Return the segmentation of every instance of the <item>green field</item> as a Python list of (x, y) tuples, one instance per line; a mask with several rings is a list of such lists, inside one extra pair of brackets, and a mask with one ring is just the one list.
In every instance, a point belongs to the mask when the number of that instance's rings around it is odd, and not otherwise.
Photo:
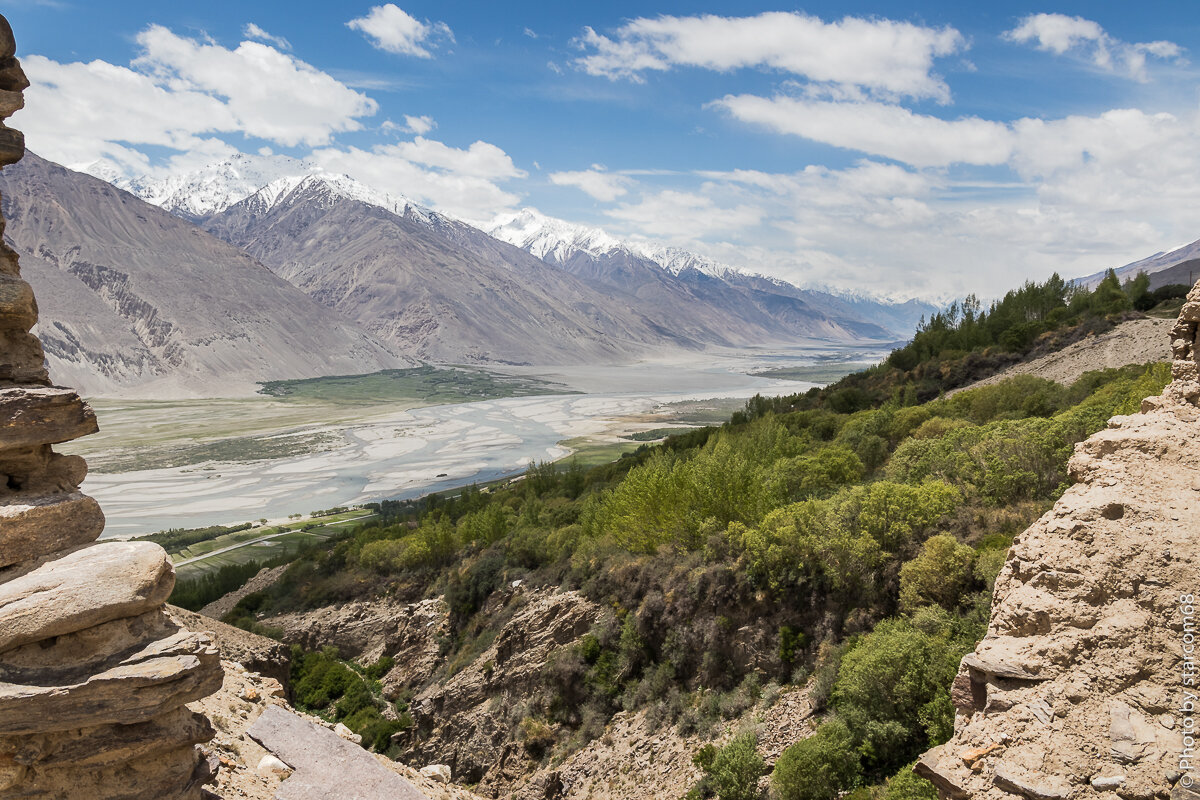
[(873, 365), (873, 362), (859, 362), (841, 362), (777, 368), (750, 373), (752, 376), (777, 379), (810, 382), (820, 384), (826, 384), (834, 382), (847, 375), (861, 371)]
[(636, 432), (622, 436), (625, 439), (638, 442), (655, 442), (672, 435), (676, 435), (697, 429), (690, 427), (665, 427)]
[[(254, 561), (265, 561), (293, 555), (309, 543), (326, 540), (373, 517), (375, 513), (362, 509), (353, 509), (344, 513), (312, 518), (307, 518), (280, 525), (264, 526), (221, 534), (168, 552), (176, 566), (179, 580), (193, 579), (226, 566)], [(153, 541), (169, 534), (159, 534), (141, 538)]]
[(266, 396), (293, 401), (315, 401), (339, 405), (369, 405), (416, 399), (432, 404), (464, 402), (510, 397), (571, 393), (565, 386), (532, 378), (500, 375), (476, 368), (423, 366), (418, 368), (388, 370), (364, 375), (333, 376), (308, 379), (262, 382), (260, 392)]
[(634, 451), (644, 443), (636, 441), (604, 442), (597, 442), (588, 437), (578, 437), (561, 442), (562, 446), (570, 448), (574, 451), (573, 455), (566, 457), (565, 462), (576, 460), (584, 469), (615, 461), (623, 455)]

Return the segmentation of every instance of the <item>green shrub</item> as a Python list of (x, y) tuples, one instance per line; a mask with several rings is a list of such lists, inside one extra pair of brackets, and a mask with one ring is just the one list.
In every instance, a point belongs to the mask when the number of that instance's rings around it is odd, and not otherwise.
[(758, 796), (758, 781), (764, 770), (764, 761), (757, 751), (757, 736), (752, 730), (737, 735), (714, 755), (711, 764), (706, 770), (719, 800), (755, 800)]
[(900, 618), (882, 621), (842, 658), (831, 699), (834, 708), (852, 732), (869, 772), (888, 774), (914, 757), (945, 731), (953, 715), (948, 693), (961, 657), (975, 643), (952, 640), (949, 626), (930, 632), (919, 629), (910, 621)]
[(959, 544), (953, 536), (946, 534), (931, 536), (924, 544), (918, 556), (902, 566), (900, 576), (900, 600), (902, 608), (911, 610), (923, 605), (934, 603), (949, 609), (955, 608), (964, 600), (973, 577), (975, 552), (971, 547)]
[(544, 722), (531, 717), (527, 717), (521, 720), (518, 729), (518, 737), (529, 754), (536, 759), (541, 759), (554, 744), (556, 739), (553, 729)]
[(771, 779), (771, 800), (833, 800), (844, 790), (851, 786), (858, 772), (859, 764), (854, 738), (845, 723), (839, 719), (833, 718), (822, 723), (813, 735), (790, 746), (778, 758)]

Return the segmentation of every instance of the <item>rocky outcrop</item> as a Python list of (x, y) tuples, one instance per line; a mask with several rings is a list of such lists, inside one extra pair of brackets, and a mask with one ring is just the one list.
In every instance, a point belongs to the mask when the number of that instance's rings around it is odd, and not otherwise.
[(935, 784), (943, 798), (1074, 800), (1115, 795), (1126, 800), (1195, 797), (1200, 775), (1193, 759), (1197, 672), (1193, 654), (1194, 602), (1200, 583), (1200, 460), (1196, 455), (1200, 434), (1200, 373), (1196, 335), (1200, 324), (1200, 288), (1193, 289), (1172, 332), (1173, 379), (1162, 395), (1144, 400), (1141, 413), (1113, 418), (1106, 428), (1078, 446), (1069, 466), (1076, 482), (1053, 508), (1016, 539), (997, 583), (988, 634), (963, 661), (951, 693), (957, 711), (954, 738), (924, 755), (915, 770)]
[[(264, 714), (278, 715), (280, 711), (305, 721), (305, 727), (297, 727), (304, 739), (311, 739), (315, 727), (332, 732), (335, 724), (290, 708), (285, 701), (283, 688), (278, 681), (247, 669), (238, 661), (224, 660), (224, 684), (219, 691), (189, 706), (210, 717), (217, 732), (210, 745), (222, 764), (215, 789), (227, 800), (279, 800), (301, 796), (298, 792), (312, 790), (321, 798), (366, 798), (362, 784), (351, 784), (347, 770), (326, 765), (322, 774), (313, 777), (314, 770), (320, 771), (322, 765), (313, 759), (321, 751), (307, 752), (296, 749), (286, 735), (280, 744), (268, 735), (262, 738), (279, 752), (272, 753), (249, 734), (252, 727), (260, 737), (263, 729), (256, 727)], [(483, 800), (478, 795), (460, 786), (422, 775), (418, 770), (355, 746), (343, 749), (324, 735), (316, 734), (359, 764), (368, 758), (416, 788), (419, 797), (429, 800)], [(215, 635), (223, 653), (231, 651), (226, 629), (219, 628)], [(301, 778), (293, 784), (290, 777), (302, 772), (308, 773), (308, 779)], [(385, 795), (392, 800), (400, 795)]]
[[(207, 720), (184, 706), (219, 689), (223, 674), (209, 636), (188, 631), (163, 609), (174, 583), (174, 568), (163, 549), (151, 543), (113, 542), (94, 544), (105, 524), (99, 504), (77, 491), (87, 471), (82, 458), (53, 453), (52, 445), (97, 431), (96, 416), (74, 391), (50, 385), (40, 342), (29, 333), (38, 316), (32, 289), (20, 276), (16, 252), (0, 244), (0, 798), (47, 800), (53, 798), (199, 800), (214, 768), (195, 746), (214, 734)], [(21, 108), (21, 92), (28, 84), (14, 56), (15, 44), (7, 21), (0, 17), (0, 117)], [(0, 124), (0, 165), (16, 163), (23, 155), (22, 136)]]

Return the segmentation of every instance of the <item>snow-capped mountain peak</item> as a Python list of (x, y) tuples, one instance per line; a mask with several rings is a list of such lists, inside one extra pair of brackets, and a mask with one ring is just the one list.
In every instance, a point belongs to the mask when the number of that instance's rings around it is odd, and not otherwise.
[(315, 195), (319, 201), (331, 203), (339, 199), (349, 199), (380, 208), (398, 216), (414, 218), (428, 223), (435, 213), (404, 196), (393, 195), (370, 187), (343, 174), (329, 173), (319, 171), (308, 174), (285, 176), (270, 182), (246, 198), (245, 201), (252, 204), (256, 213), (265, 213), (294, 197), (304, 196), (311, 199)]
[(165, 210), (188, 219), (197, 220), (222, 212), (234, 205), (249, 200), (257, 213), (265, 213), (297, 192), (327, 194), (329, 198), (347, 198), (382, 208), (391, 213), (429, 223), (435, 213), (406, 198), (375, 189), (342, 174), (327, 172), (312, 162), (280, 156), (258, 156), (239, 154), (228, 159), (208, 165), (192, 172), (164, 177), (142, 176), (131, 178), (119, 177), (111, 165), (103, 161), (90, 165), (87, 171)]
[(623, 241), (598, 228), (579, 225), (544, 215), (535, 209), (526, 208), (517, 212), (499, 216), (484, 230), (494, 237), (514, 245), (549, 263), (563, 265), (573, 254), (582, 252), (597, 257), (622, 252), (650, 261), (675, 276), (689, 268), (718, 278), (743, 271), (682, 249), (652, 242)]
[(516, 246), (549, 263), (563, 264), (574, 252), (584, 252), (596, 256), (603, 255), (623, 247), (623, 243), (600, 229), (575, 224), (547, 216), (532, 208), (525, 208), (515, 213), (504, 214), (496, 218), (484, 231), (496, 238)]
[(238, 154), (229, 158), (190, 172), (159, 177), (149, 175), (114, 179), (105, 173), (104, 162), (99, 162), (88, 169), (91, 174), (102, 178), (150, 203), (179, 216), (194, 220), (222, 211), (250, 196), (266, 185), (283, 177), (308, 174), (320, 170), (314, 163), (282, 156), (258, 156)]

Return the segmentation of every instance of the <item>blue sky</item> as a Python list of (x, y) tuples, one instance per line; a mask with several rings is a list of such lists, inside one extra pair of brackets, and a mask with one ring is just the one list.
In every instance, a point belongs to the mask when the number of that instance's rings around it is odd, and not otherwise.
[(1088, 273), (1200, 238), (1200, 70), (1200, 12), (1191, 3), (810, 3), (800, 7), (729, 3), (547, 3), (83, 2), (18, 0), (0, 5), (12, 24), (33, 86), (12, 125), (25, 130), (33, 151), (79, 168), (101, 159), (126, 175), (182, 173), (237, 152), (303, 158), (480, 224), (523, 206), (625, 236), (679, 244), (735, 265), (801, 282), (883, 293), (943, 298), (972, 291), (992, 296), (1027, 278)]

